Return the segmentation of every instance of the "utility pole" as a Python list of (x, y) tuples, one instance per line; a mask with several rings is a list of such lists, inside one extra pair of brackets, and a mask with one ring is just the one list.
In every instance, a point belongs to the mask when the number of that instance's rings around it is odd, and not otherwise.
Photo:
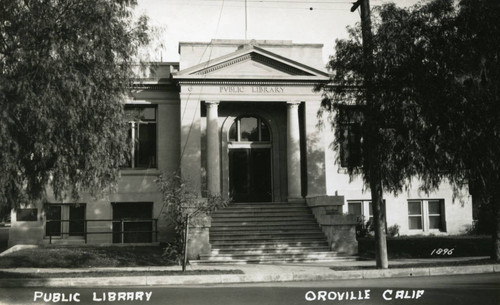
[(377, 117), (378, 110), (375, 106), (373, 96), (373, 77), (374, 71), (373, 42), (369, 0), (357, 0), (350, 9), (353, 13), (359, 6), (361, 11), (361, 22), (363, 46), (364, 76), (364, 84), (366, 103), (364, 115), (364, 126), (363, 130), (364, 140), (363, 165), (368, 172), (372, 201), (373, 214), (376, 244), (376, 266), (380, 269), (388, 269), (388, 264), (387, 245), (385, 227), (386, 221), (385, 212), (382, 208), (383, 202), (383, 193), (379, 159), (381, 152), (379, 146), (379, 141)]
[(245, 42), (247, 39), (247, 17), (248, 19), (247, 14), (247, 0), (245, 0)]

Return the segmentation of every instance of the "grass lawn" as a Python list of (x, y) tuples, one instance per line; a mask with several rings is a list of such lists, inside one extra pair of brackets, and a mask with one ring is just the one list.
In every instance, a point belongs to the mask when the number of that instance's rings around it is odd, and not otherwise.
[(162, 256), (163, 250), (160, 246), (140, 246), (120, 247), (116, 246), (96, 247), (91, 246), (65, 247), (47, 247), (49, 246), (32, 249), (25, 249), (0, 257), (0, 268), (18, 268), (22, 267), (43, 268), (77, 268), (100, 267), (125, 267), (148, 266), (165, 266), (172, 265)]
[(218, 270), (214, 269), (212, 270), (186, 270), (184, 273), (180, 270), (156, 271), (101, 271), (79, 272), (49, 273), (29, 273), (7, 272), (0, 272), (0, 279), (10, 279), (31, 278), (29, 279), (38, 278), (71, 278), (94, 277), (115, 277), (148, 276), (169, 276), (192, 275), (208, 275), (231, 274), (243, 274), (242, 270)]

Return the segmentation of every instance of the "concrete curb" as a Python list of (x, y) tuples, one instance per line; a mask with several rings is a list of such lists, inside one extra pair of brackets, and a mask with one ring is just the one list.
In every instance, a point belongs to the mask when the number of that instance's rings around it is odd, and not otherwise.
[(352, 279), (364, 279), (402, 277), (445, 275), (463, 274), (496, 273), (500, 272), (500, 265), (495, 265), (480, 265), (449, 267), (413, 268), (401, 268), (381, 270), (365, 270), (337, 271), (326, 269), (321, 272), (286, 272), (279, 274), (266, 273), (236, 274), (204, 275), (149, 276), (105, 277), (63, 278), (29, 279), (10, 279), (0, 280), (0, 287), (79, 287), (77, 288), (92, 287), (149, 286), (181, 285), (221, 284), (236, 283), (277, 282), (308, 281), (341, 280)]

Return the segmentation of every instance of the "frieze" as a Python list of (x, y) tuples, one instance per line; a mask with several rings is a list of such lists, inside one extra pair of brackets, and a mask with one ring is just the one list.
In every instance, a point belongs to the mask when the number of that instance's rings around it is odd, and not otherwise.
[(284, 87), (280, 86), (220, 86), (219, 88), (219, 92), (222, 93), (233, 93), (237, 94), (242, 93), (254, 93), (273, 94), (277, 94), (284, 93)]
[(228, 86), (233, 87), (244, 86), (242, 87), (253, 86), (281, 87), (300, 86), (314, 86), (321, 82), (325, 82), (328, 80), (320, 81), (322, 80), (299, 81), (255, 81), (251, 80), (247, 81), (237, 81), (231, 80), (227, 81), (223, 80), (181, 80), (177, 83), (182, 86), (185, 85), (215, 86)]

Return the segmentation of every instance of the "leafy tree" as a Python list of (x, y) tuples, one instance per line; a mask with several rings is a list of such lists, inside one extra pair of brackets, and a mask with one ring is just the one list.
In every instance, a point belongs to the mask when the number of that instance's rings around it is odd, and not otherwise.
[(182, 271), (185, 271), (188, 260), (187, 256), (188, 252), (189, 230), (190, 226), (194, 226), (202, 224), (206, 221), (205, 217), (216, 210), (227, 206), (232, 199), (225, 199), (218, 195), (207, 194), (207, 198), (203, 199), (199, 197), (197, 192), (190, 186), (189, 182), (184, 179), (177, 173), (163, 173), (155, 181), (162, 195), (163, 203), (162, 214), (174, 227), (175, 236), (172, 242), (167, 245), (164, 255), (171, 260), (179, 263), (180, 262), (182, 266)]
[(115, 182), (119, 174), (118, 168), (124, 162), (127, 152), (127, 136), (125, 123), (123, 119), (123, 101), (127, 94), (129, 81), (139, 48), (149, 43), (150, 37), (147, 17), (133, 18), (132, 11), (135, 1), (129, 0), (0, 0), (0, 106), (0, 206), (16, 208), (20, 203), (44, 198), (47, 185), (51, 188), (58, 200), (67, 196), (77, 199), (80, 192), (87, 191), (96, 194)]
[[(500, 27), (496, 19), (500, 14), (500, 7), (496, 2), (487, 0), (474, 1), (462, 0), (458, 6), (452, 0), (436, 0), (408, 8), (399, 8), (392, 4), (385, 4), (375, 10), (373, 53), (374, 62), (371, 106), (366, 104), (365, 92), (358, 89), (365, 85), (363, 75), (366, 65), (361, 59), (362, 46), (359, 27), (350, 29), (350, 39), (337, 41), (336, 52), (331, 58), (329, 66), (334, 73), (330, 84), (322, 87), (325, 93), (322, 109), (330, 112), (336, 132), (335, 144), (338, 150), (343, 142), (342, 123), (350, 119), (342, 109), (356, 106), (364, 116), (360, 124), (371, 129), (361, 128), (362, 146), (362, 162), (348, 168), (351, 175), (361, 175), (368, 185), (370, 172), (366, 164), (367, 152), (374, 149), (378, 150), (379, 156), (375, 163), (380, 171), (383, 189), (396, 194), (410, 186), (413, 176), (422, 181), (421, 190), (428, 191), (437, 188), (442, 181), (451, 182), (457, 192), (467, 184), (471, 185), (471, 192), (489, 202), (496, 216), (496, 229), (493, 235), (494, 250), (492, 257), (500, 261), (500, 164), (497, 157), (500, 153), (499, 123), (500, 47)], [(373, 124), (366, 124), (366, 117), (371, 117)]]
[(433, 101), (440, 104), (443, 114), (431, 116), (432, 121), (441, 132), (431, 141), (432, 146), (442, 149), (441, 169), (447, 173), (446, 177), (456, 185), (468, 183), (472, 194), (489, 207), (495, 220), (495, 226), (492, 231), (492, 258), (500, 263), (500, 159), (500, 124), (498, 120), (500, 113), (500, 27), (498, 20), (500, 13), (500, 2), (489, 0), (462, 0), (454, 24), (456, 34), (452, 37), (446, 61), (448, 74), (453, 76), (448, 78), (445, 89), (437, 93)]

